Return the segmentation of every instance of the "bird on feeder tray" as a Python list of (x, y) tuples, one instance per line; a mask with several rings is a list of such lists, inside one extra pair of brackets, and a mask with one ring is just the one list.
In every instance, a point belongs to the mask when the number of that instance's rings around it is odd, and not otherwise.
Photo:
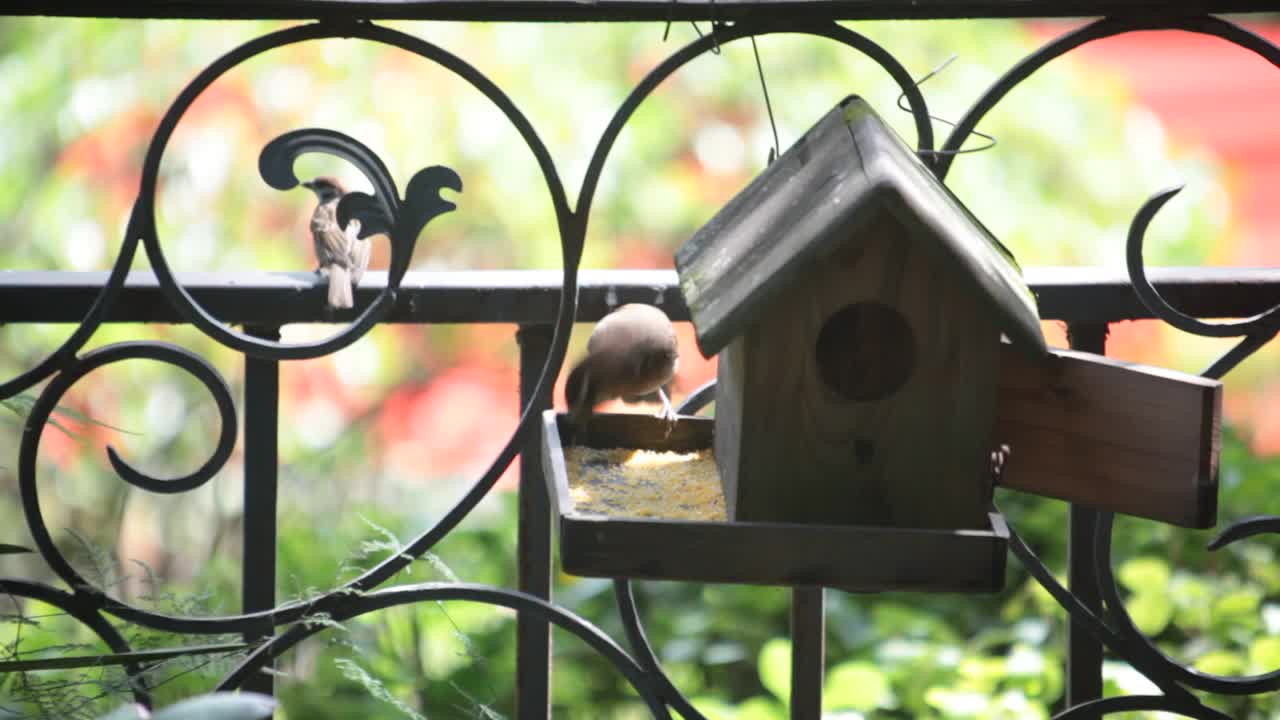
[(595, 327), (588, 341), (587, 354), (571, 370), (565, 385), (565, 397), (572, 423), (581, 428), (590, 418), (596, 405), (616, 397), (633, 402), (656, 392), (664, 407), (658, 416), (673, 422), (676, 415), (663, 388), (674, 376), (678, 361), (677, 342), (673, 325), (663, 311), (651, 305), (634, 303), (623, 305), (602, 319)]
[(336, 178), (323, 176), (301, 184), (316, 194), (319, 203), (313, 212), (310, 224), (318, 267), (317, 272), (328, 280), (328, 306), (332, 309), (344, 309), (353, 307), (353, 288), (358, 284), (370, 261), (372, 242), (358, 238), (361, 225), (358, 219), (351, 219), (345, 228), (338, 227), (337, 206), (346, 191)]

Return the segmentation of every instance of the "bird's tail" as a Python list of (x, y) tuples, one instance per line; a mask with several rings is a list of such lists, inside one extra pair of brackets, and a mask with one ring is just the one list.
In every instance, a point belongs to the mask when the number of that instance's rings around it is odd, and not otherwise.
[(344, 309), (353, 307), (353, 295), (351, 277), (347, 268), (337, 265), (333, 265), (328, 268), (328, 304), (335, 309)]

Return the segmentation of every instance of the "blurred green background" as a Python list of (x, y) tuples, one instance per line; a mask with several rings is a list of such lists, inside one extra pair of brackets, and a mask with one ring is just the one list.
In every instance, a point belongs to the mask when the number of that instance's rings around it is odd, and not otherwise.
[[(466, 83), (414, 55), (353, 40), (327, 40), (284, 48), (239, 66), (208, 89), (179, 126), (163, 162), (157, 215), (165, 255), (177, 271), (310, 271), (309, 192), (274, 192), (256, 174), (261, 146), (284, 131), (313, 126), (341, 129), (377, 151), (400, 184), (425, 165), (449, 164), (466, 182), (457, 211), (433, 221), (418, 244), (412, 269), (556, 269), (560, 255), (552, 208), (533, 156), (499, 112)], [(284, 364), (281, 375), (280, 598), (302, 597), (337, 585), (437, 520), (487, 466), (515, 426), (518, 410), (514, 326), (381, 327), (332, 357)], [(0, 269), (86, 271), (110, 268), (137, 188), (142, 158), (159, 118), (187, 81), (219, 54), (280, 24), (240, 22), (142, 22), (0, 18)], [(1154, 224), (1146, 258), (1151, 265), (1231, 264), (1237, 240), (1227, 168), (1204, 146), (1170, 137), (1119, 76), (1061, 61), (1024, 83), (980, 126), (1000, 144), (957, 160), (948, 184), (1026, 265), (1122, 266), (1126, 225), (1148, 194), (1174, 181), (1188, 186)], [(67, 408), (128, 432), (65, 417), (43, 433), (39, 481), (46, 522), (76, 566), (130, 603), (177, 612), (218, 615), (238, 610), (242, 458), (239, 452), (207, 486), (177, 497), (147, 495), (114, 478), (102, 449), (108, 443), (152, 475), (188, 472), (208, 457), (218, 420), (210, 399), (180, 371), (138, 360), (94, 372), (67, 394)], [(828, 590), (827, 707), (838, 718), (1044, 718), (1062, 703), (1064, 613), (1012, 561), (1006, 592), (993, 596), (850, 595)], [(671, 267), (671, 252), (765, 165), (773, 141), (750, 46), (744, 40), (686, 66), (639, 108), (606, 165), (593, 207), (583, 268)], [(514, 615), (488, 606), (427, 603), (354, 620), (287, 655), (277, 681), (285, 718), (511, 717), (513, 697)], [(1117, 523), (1115, 564), (1136, 622), (1176, 658), (1207, 671), (1245, 675), (1280, 668), (1280, 572), (1273, 543), (1253, 540), (1211, 555), (1202, 550), (1209, 535), (1124, 518)], [(647, 71), (695, 35), (688, 23), (675, 25), (665, 43), (661, 24), (555, 26), (391, 23), (464, 57), (500, 85), (539, 129), (573, 198), (597, 139), (626, 93)], [(646, 628), (672, 678), (710, 718), (784, 718), (788, 688), (787, 592), (782, 589), (650, 582), (637, 586)], [(1047, 30), (1007, 21), (850, 24), (889, 49), (918, 78), (956, 54), (958, 59), (923, 87), (934, 115), (954, 119)], [(911, 117), (895, 108), (898, 89), (875, 64), (828, 40), (772, 35), (758, 43), (784, 149), (845, 94), (861, 94), (913, 143)], [(1279, 512), (1280, 442), (1257, 430), (1276, 350), (1270, 347), (1228, 377), (1221, 521)], [(450, 578), (512, 587), (515, 563), (514, 464), (497, 492), (398, 583)], [(88, 717), (122, 700), (119, 673), (92, 670), (0, 677), (0, 717)], [(558, 630), (555, 635), (554, 700), (557, 718), (644, 718), (645, 708), (606, 662)], [(1112, 326), (1117, 354), (1195, 373), (1227, 346), (1140, 321)], [(31, 601), (20, 610), (40, 623), (15, 622), (16, 600), (2, 600), (4, 653), (76, 654), (98, 647), (86, 630)], [(1065, 505), (1008, 494), (998, 498), (1011, 520), (1053, 569), (1065, 568)], [(103, 327), (89, 345), (157, 338), (182, 345), (212, 361), (240, 397), (243, 361), (187, 326)], [(0, 542), (29, 545), (14, 478), (21, 418), (0, 413)], [(0, 327), (0, 378), (12, 377), (56, 347), (72, 326)], [(608, 581), (557, 576), (556, 599), (622, 639)], [(172, 663), (157, 669), (161, 703), (211, 687), (232, 660)], [(684, 327), (677, 399), (715, 374)], [(1280, 718), (1280, 699), (1211, 698), (1233, 718)], [(1124, 663), (1107, 661), (1108, 694), (1150, 693), (1155, 688)], [(307, 156), (297, 166), (302, 177), (331, 172), (366, 190), (355, 170), (325, 156)], [(37, 557), (0, 556), (3, 575), (52, 580)], [(128, 630), (139, 647), (207, 641)], [(286, 327), (285, 340), (318, 337), (334, 327)], [(580, 353), (588, 328), (578, 328), (570, 353)], [(388, 249), (378, 246), (372, 267), (386, 268)], [(1061, 345), (1062, 329), (1047, 323), (1050, 339)]]

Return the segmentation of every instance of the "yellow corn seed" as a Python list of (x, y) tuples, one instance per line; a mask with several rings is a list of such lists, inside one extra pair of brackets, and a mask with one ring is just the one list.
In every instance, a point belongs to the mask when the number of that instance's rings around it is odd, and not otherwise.
[(565, 450), (570, 495), (579, 513), (618, 517), (631, 517), (722, 522), (726, 520), (724, 497), (712, 451), (708, 449), (687, 453), (626, 449), (602, 449), (583, 447), (570, 447)]

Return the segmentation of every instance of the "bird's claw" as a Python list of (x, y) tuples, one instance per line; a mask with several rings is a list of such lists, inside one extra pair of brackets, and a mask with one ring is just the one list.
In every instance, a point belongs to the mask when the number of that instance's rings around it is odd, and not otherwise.
[(660, 387), (657, 391), (662, 403), (662, 408), (659, 412), (656, 417), (667, 422), (666, 434), (669, 435), (677, 422), (678, 416), (665, 392)]

